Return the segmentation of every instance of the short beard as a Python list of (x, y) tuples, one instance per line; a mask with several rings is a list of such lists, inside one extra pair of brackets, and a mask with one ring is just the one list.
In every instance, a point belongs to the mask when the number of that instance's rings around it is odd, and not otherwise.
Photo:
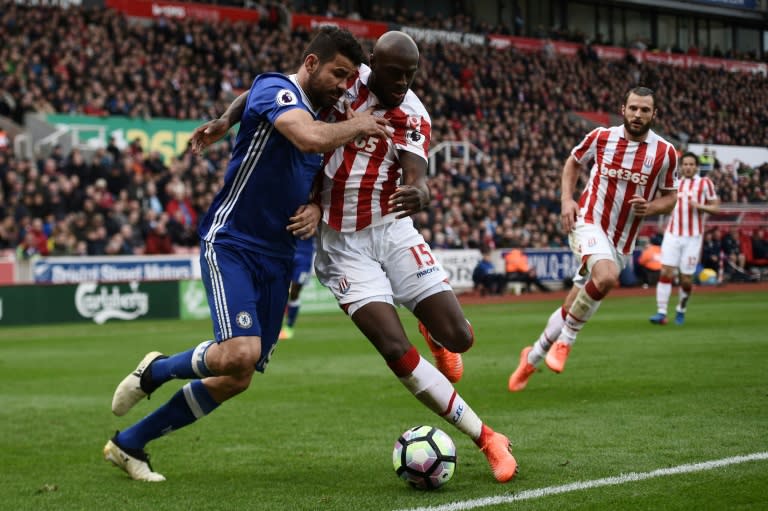
[(631, 123), (625, 118), (624, 121), (624, 126), (627, 132), (631, 135), (635, 137), (640, 137), (648, 133), (651, 127), (652, 122), (643, 125), (639, 130), (632, 127)]
[(323, 109), (332, 106), (331, 104), (327, 104), (329, 100), (317, 92), (313, 93), (313, 91), (320, 90), (315, 88), (315, 84), (319, 82), (318, 78), (320, 74), (320, 70), (316, 70), (314, 73), (309, 74), (306, 93), (312, 103), (312, 107), (316, 109)]

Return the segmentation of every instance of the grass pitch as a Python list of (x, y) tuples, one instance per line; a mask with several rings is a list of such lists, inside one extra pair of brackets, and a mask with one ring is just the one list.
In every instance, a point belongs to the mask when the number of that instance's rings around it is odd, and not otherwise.
[[(341, 313), (301, 316), (294, 340), (281, 342), (265, 375), (256, 375), (250, 389), (201, 421), (148, 445), (154, 467), (169, 479), (159, 484), (133, 482), (101, 458), (101, 448), (115, 430), (126, 427), (161, 404), (181, 385), (170, 382), (121, 419), (110, 414), (113, 387), (153, 348), (169, 353), (186, 349), (211, 335), (209, 322), (121, 322), (0, 329), (0, 510), (378, 510), (412, 508), (464, 502), (454, 509), (471, 509), (466, 501), (621, 475), (768, 451), (768, 293), (724, 293), (694, 295), (685, 326), (652, 327), (646, 319), (655, 311), (652, 298), (609, 297), (581, 335), (562, 375), (539, 370), (523, 393), (507, 393), (507, 378), (517, 363), (520, 349), (536, 338), (557, 301), (465, 306), (476, 332), (477, 344), (465, 356), (465, 376), (456, 389), (489, 425), (511, 437), (522, 472), (506, 486), (495, 483), (484, 460), (471, 441), (433, 415), (405, 391), (373, 349)], [(768, 507), (768, 461), (760, 460), (694, 473), (671, 475), (613, 486), (578, 490), (483, 509), (638, 510), (756, 510)], [(449, 433), (457, 444), (459, 460), (454, 480), (436, 492), (419, 492), (396, 479), (390, 462), (393, 443), (403, 430), (419, 424), (434, 424)], [(411, 315), (402, 316), (420, 352), (429, 356)]]

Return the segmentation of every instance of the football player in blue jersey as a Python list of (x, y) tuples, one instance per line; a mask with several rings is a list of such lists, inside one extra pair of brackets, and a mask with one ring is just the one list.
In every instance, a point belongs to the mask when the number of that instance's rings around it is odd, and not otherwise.
[(241, 124), (222, 186), (198, 228), (201, 240), (200, 265), (214, 327), (215, 340), (207, 340), (183, 352), (168, 356), (156, 351), (146, 354), (135, 370), (125, 377), (114, 392), (111, 411), (120, 417), (169, 379), (191, 379), (164, 405), (128, 428), (118, 432), (104, 445), (104, 458), (128, 473), (134, 480), (163, 481), (165, 477), (152, 469), (144, 448), (149, 441), (190, 424), (215, 410), (221, 403), (248, 389), (255, 369), (263, 373), (277, 341), (288, 294), (296, 238), (313, 236), (320, 217), (320, 207), (310, 201), (311, 188), (322, 163), (321, 154), (360, 136), (389, 137), (388, 122), (367, 112), (332, 125), (316, 120), (319, 110), (337, 103), (364, 56), (358, 41), (348, 31), (327, 27), (320, 30), (305, 50), (302, 64), (296, 74), (265, 73), (257, 76), (249, 91)]
[(279, 340), (285, 340), (293, 338), (294, 332), (294, 326), (296, 322), (301, 304), (301, 291), (311, 276), (312, 270), (313, 257), (315, 252), (315, 237), (307, 239), (301, 239), (297, 240), (296, 250), (293, 261), (292, 273), (287, 306), (285, 314), (284, 323), (279, 335)]

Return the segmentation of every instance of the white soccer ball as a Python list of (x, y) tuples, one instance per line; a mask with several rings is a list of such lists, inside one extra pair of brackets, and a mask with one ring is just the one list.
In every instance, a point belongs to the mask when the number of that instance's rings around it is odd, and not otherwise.
[(451, 438), (444, 432), (437, 428), (429, 426), (417, 426), (404, 432), (395, 443), (393, 451), (393, 463), (396, 474), (412, 486), (424, 490), (432, 490), (440, 487), (451, 479), (455, 471), (457, 458), (455, 445)]

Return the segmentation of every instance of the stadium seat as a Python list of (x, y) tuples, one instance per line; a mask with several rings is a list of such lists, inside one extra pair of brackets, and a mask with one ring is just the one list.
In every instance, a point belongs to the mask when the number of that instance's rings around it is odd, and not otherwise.
[(740, 248), (745, 257), (747, 268), (758, 267), (768, 267), (768, 258), (755, 259), (754, 256), (752, 246), (752, 230), (744, 229), (740, 231), (740, 236), (739, 240)]

